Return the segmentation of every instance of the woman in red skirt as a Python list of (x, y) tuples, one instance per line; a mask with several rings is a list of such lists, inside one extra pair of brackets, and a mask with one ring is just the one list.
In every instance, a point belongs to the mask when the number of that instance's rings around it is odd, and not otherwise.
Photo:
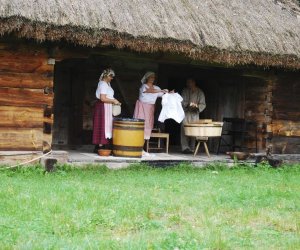
[(112, 124), (113, 120), (112, 111), (112, 104), (121, 104), (118, 100), (114, 98), (114, 91), (111, 86), (110, 82), (111, 82), (115, 75), (114, 71), (111, 69), (106, 69), (101, 74), (96, 92), (96, 96), (98, 100), (96, 104), (95, 103), (93, 122), (93, 142), (96, 146), (95, 151), (101, 147), (105, 147), (110, 144), (110, 141), (112, 137)]

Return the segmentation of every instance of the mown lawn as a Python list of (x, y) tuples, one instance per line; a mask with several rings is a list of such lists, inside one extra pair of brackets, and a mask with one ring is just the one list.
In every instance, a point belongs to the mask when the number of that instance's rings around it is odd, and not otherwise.
[(255, 249), (300, 249), (300, 166), (286, 167), (282, 169), (271, 169), (267, 167), (248, 167), (232, 169), (213, 168), (197, 169), (184, 165), (171, 168), (152, 168), (144, 166), (134, 166), (125, 170), (108, 170), (104, 167), (91, 168), (82, 170), (62, 168), (54, 173), (45, 173), (39, 168), (13, 171), (9, 170), (0, 170), (0, 249), (7, 249)]

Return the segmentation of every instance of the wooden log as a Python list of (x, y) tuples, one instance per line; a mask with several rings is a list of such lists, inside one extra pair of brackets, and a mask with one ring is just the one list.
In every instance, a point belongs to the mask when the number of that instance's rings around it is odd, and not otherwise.
[(300, 112), (295, 112), (283, 111), (279, 111), (275, 110), (273, 114), (273, 119), (276, 120), (285, 120), (296, 121), (300, 121)]
[(52, 122), (52, 120), (48, 118), (44, 118), (44, 110), (43, 108), (33, 107), (22, 107), (4, 106), (0, 106), (0, 127), (4, 128), (43, 128), (43, 124), (46, 120)]
[(48, 52), (47, 51), (47, 47), (44, 46), (46, 45), (40, 45), (36, 43), (32, 44), (28, 44), (17, 42), (18, 43), (2, 41), (0, 44), (1, 55), (4, 57), (5, 56), (11, 57), (12, 56), (16, 57), (25, 54), (31, 57), (43, 57), (47, 56)]
[(280, 103), (274, 102), (273, 105), (274, 110), (279, 111), (287, 112), (286, 111), (300, 112), (299, 107), (300, 103), (297, 102), (299, 101), (295, 101), (292, 99), (290, 99), (290, 103), (284, 102), (285, 103)]
[(39, 72), (53, 72), (54, 66), (48, 64), (48, 54), (43, 52), (45, 51), (37, 50), (36, 51), (32, 48), (28, 46), (27, 51), (18, 51), (16, 52), (3, 50), (1, 51), (0, 64), (0, 70), (8, 72), (26, 73)]
[(53, 87), (53, 77), (51, 76), (47, 76), (47, 74), (29, 73), (21, 73), (1, 72), (0, 70), (0, 87), (6, 87), (21, 88), (42, 89), (46, 87)]
[(46, 63), (43, 62), (47, 59), (43, 58), (39, 58), (39, 59), (34, 58), (32, 59), (26, 57), (28, 56), (24, 55), (23, 56), (23, 57), (18, 58), (14, 58), (6, 59), (0, 58), (0, 69), (3, 71), (11, 72), (26, 73), (31, 73), (37, 71), (35, 70), (41, 67)]
[(253, 94), (249, 94), (245, 95), (245, 101), (252, 102), (262, 103), (262, 102), (266, 101), (266, 93), (264, 93), (259, 95)]
[(52, 143), (52, 136), (53, 138), (52, 134), (47, 134), (43, 133), (43, 151), (47, 151), (45, 150), (49, 151), (51, 149)]
[(77, 47), (78, 48), (53, 48), (54, 56), (54, 57), (56, 61), (60, 61), (65, 59), (76, 58), (88, 58), (90, 54), (89, 49), (85, 48), (81, 48)]
[(300, 136), (300, 121), (296, 122), (283, 120), (273, 120), (272, 123), (272, 131), (274, 135), (291, 136)]
[(36, 67), (33, 72), (39, 73), (42, 74), (47, 74), (49, 76), (53, 76), (54, 69), (54, 65), (52, 65), (48, 64), (48, 60), (44, 60), (41, 64)]
[(0, 88), (0, 106), (13, 106), (40, 107), (44, 107), (45, 105), (52, 106), (53, 104), (53, 94), (44, 95), (44, 90), (30, 89), (8, 88)]
[(0, 142), (0, 150), (42, 150), (43, 146), (43, 129), (18, 129), (4, 128), (0, 128), (1, 139)]
[[(1, 164), (8, 165), (15, 165), (19, 163), (26, 162), (34, 159), (42, 155), (42, 152), (40, 151), (23, 151), (17, 150), (15, 151), (0, 151), (0, 160)], [(39, 162), (39, 158), (38, 160), (32, 162), (29, 164), (35, 164)]]
[(245, 108), (246, 112), (249, 111), (251, 111), (253, 113), (257, 113), (264, 114), (266, 109), (266, 105), (256, 105), (251, 102), (248, 102), (246, 106), (245, 104)]
[(284, 154), (299, 154), (300, 152), (300, 137), (292, 137), (278, 136), (274, 136), (271, 141), (271, 142), (273, 146), (273, 153)]

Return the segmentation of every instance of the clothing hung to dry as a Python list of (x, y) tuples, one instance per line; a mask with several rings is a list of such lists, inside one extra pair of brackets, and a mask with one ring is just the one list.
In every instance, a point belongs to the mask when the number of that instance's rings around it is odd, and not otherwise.
[(181, 123), (183, 120), (185, 116), (184, 111), (182, 107), (182, 103), (183, 99), (178, 93), (168, 93), (162, 96), (162, 109), (159, 116), (158, 121), (163, 122), (167, 119), (172, 119), (176, 121), (177, 123)]

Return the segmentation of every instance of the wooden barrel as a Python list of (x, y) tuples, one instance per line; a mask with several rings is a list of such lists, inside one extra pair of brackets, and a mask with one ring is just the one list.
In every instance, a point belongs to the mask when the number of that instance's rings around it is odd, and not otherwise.
[(142, 157), (142, 153), (144, 142), (144, 120), (139, 119), (119, 118), (115, 118), (113, 122), (113, 155), (117, 156), (126, 157)]

